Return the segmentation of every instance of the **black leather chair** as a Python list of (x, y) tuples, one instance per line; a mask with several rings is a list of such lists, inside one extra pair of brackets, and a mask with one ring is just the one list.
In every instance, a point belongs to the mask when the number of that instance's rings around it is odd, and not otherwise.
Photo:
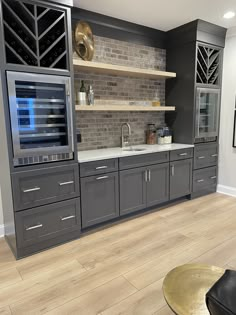
[(206, 295), (206, 303), (209, 311), (211, 315), (236, 315), (236, 271), (230, 270), (226, 270), (224, 274), (213, 286)]

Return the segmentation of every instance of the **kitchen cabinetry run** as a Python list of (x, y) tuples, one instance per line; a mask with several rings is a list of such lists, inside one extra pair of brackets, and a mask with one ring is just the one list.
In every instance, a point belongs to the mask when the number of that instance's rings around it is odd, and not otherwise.
[(81, 179), (81, 194), (82, 216), (82, 227), (85, 228), (106, 221), (113, 219), (119, 216), (119, 197), (118, 176), (118, 172), (109, 173), (93, 176), (85, 177)]

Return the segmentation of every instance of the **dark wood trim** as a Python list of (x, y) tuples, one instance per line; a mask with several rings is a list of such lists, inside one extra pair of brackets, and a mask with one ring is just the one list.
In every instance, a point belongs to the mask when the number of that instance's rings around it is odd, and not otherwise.
[(142, 44), (148, 46), (165, 49), (166, 37), (166, 33), (162, 31), (147, 27), (125, 21), (93, 12), (81, 9), (78, 6), (79, 0), (74, 0), (74, 6), (72, 9), (72, 18), (73, 24), (80, 20), (85, 20), (91, 25), (94, 35), (106, 37), (119, 40), (127, 41), (131, 43)]

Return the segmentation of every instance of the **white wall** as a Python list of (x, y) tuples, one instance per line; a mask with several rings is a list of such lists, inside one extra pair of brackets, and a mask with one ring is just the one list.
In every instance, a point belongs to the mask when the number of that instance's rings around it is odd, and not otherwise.
[(224, 53), (223, 80), (222, 97), (221, 114), (220, 137), (219, 167), (219, 180), (218, 191), (228, 194), (236, 196), (236, 148), (232, 148), (233, 138), (233, 132), (234, 114), (236, 94), (236, 27), (235, 27), (228, 30), (227, 34), (226, 45)]
[(4, 231), (3, 230), (3, 220), (2, 205), (1, 190), (1, 186), (0, 189), (0, 237), (3, 236)]

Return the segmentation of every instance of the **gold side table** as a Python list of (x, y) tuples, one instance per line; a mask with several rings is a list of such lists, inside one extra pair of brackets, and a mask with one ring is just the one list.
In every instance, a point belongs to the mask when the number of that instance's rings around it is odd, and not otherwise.
[(178, 267), (169, 272), (165, 278), (163, 284), (163, 292), (167, 303), (174, 313), (178, 315), (209, 315), (209, 313), (205, 301), (205, 295), (217, 280), (224, 274), (225, 270), (221, 268), (213, 266), (201, 264), (187, 264)]

